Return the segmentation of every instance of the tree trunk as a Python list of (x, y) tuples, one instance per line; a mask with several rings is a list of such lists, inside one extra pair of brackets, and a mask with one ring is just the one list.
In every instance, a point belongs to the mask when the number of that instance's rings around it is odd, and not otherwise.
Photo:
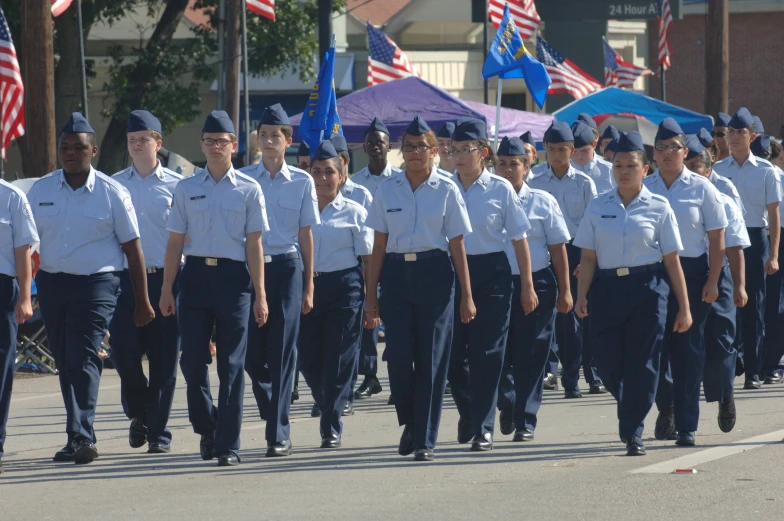
[[(79, 35), (76, 5), (74, 5), (55, 19), (57, 47), (59, 51), (59, 60), (55, 70), (55, 124), (58, 130), (67, 121), (71, 113), (80, 111), (81, 105), (81, 61), (78, 42)], [(89, 33), (89, 26), (85, 26), (85, 33)]]

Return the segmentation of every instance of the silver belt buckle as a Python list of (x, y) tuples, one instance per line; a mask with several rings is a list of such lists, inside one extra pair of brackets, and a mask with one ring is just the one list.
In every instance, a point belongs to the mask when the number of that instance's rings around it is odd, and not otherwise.
[(321, 272), (314, 272), (314, 278), (319, 277), (321, 274)]
[(154, 268), (147, 268), (146, 271), (147, 274), (153, 274), (157, 273), (158, 269), (159, 268), (152, 267)]
[(270, 255), (265, 255), (264, 258), (264, 263), (270, 263), (272, 260), (272, 256)]
[(618, 268), (616, 271), (617, 276), (621, 277), (626, 276), (627, 276), (631, 273), (630, 272), (629, 268)]
[(218, 264), (218, 259), (216, 258), (205, 258), (205, 264), (209, 266), (217, 266)]
[(412, 262), (417, 260), (417, 254), (415, 253), (408, 253), (404, 254), (404, 261), (408, 262)]

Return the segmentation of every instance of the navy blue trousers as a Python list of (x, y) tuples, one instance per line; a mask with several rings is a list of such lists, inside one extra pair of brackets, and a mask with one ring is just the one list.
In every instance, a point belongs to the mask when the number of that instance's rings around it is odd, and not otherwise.
[(748, 296), (748, 304), (744, 307), (737, 310), (737, 331), (735, 345), (739, 355), (742, 353), (745, 369), (745, 380), (758, 380), (761, 369), (763, 341), (765, 332), (765, 296), (766, 284), (765, 265), (769, 252), (769, 237), (766, 228), (751, 228), (747, 228), (751, 246), (743, 250), (745, 261), (746, 283), (746, 289)]
[(451, 262), (445, 251), (432, 250), (413, 262), (405, 262), (401, 255), (387, 254), (382, 270), (380, 310), (386, 329), (386, 346), (385, 354), (388, 367), (391, 391), (395, 398), (395, 404), (399, 425), (409, 425), (413, 430), (415, 447), (434, 447), (437, 440), (448, 368), (452, 337), (455, 275)]
[(352, 383), (362, 330), (362, 308), (364, 301), (364, 283), (360, 266), (349, 269), (319, 274), (314, 280), (314, 309), (301, 317), (298, 345), (301, 372), (321, 409), (320, 429), (322, 437), (329, 433), (340, 435), (342, 431), (341, 415), (345, 404), (353, 393)]
[(668, 301), (668, 310), (661, 356), (659, 378), (656, 401), (659, 410), (673, 405), (676, 431), (693, 432), (697, 430), (699, 418), (699, 406), (700, 392), (706, 358), (704, 336), (707, 318), (712, 306), (702, 300), (702, 291), (708, 278), (709, 268), (706, 254), (696, 258), (681, 257), (680, 261), (685, 278), (693, 324), (685, 333), (676, 333), (672, 330), (678, 311), (678, 305), (674, 293), (670, 294)]
[[(134, 325), (135, 300), (129, 271), (125, 270), (119, 274), (121, 291), (115, 312), (109, 326), (111, 348), (111, 358), (121, 379), (121, 400), (124, 412), (129, 419), (136, 418), (148, 428), (148, 442), (171, 442), (172, 434), (167, 428), (175, 390), (180, 347), (179, 325), (177, 316), (164, 317), (158, 309), (155, 318), (141, 329)], [(164, 270), (160, 269), (155, 273), (147, 274), (149, 301), (155, 305), (160, 301)], [(146, 354), (149, 365), (149, 379), (145, 376), (141, 357)], [(176, 281), (173, 290), (175, 298), (179, 295)]]
[[(351, 384), (351, 390), (355, 389), (359, 373), (367, 377), (377, 375), (378, 365), (378, 355), (377, 348), (379, 332), (379, 328), (367, 329), (362, 327), (360, 343), (360, 347), (357, 353), (357, 358)], [(349, 402), (354, 403), (354, 393), (352, 392), (349, 397)], [(380, 293), (380, 284), (376, 291), (378, 296)]]
[[(243, 371), (247, 346), (248, 315), (251, 307), (251, 281), (246, 263), (220, 258), (217, 266), (207, 266), (203, 257), (188, 257), (181, 273), (178, 311), (182, 348), (180, 364), (186, 383), (189, 419), (196, 434), (214, 434), (216, 453), (239, 452), (245, 384)], [(215, 328), (217, 372), (219, 380), (219, 393), (217, 407), (213, 401), (210, 386), (208, 367), (212, 362), (209, 343)]]
[[(774, 371), (779, 371), (784, 368), (781, 362), (784, 350), (784, 270), (780, 269), (775, 274), (766, 276), (766, 287), (765, 326), (762, 361), (761, 376), (766, 377), (772, 375)], [(779, 245), (779, 259), (784, 258), (784, 240)]]
[(4, 453), (4, 445), (6, 437), (6, 427), (9, 414), (12, 389), (15, 369), (16, 345), (18, 326), (15, 319), (15, 308), (19, 298), (19, 287), (16, 279), (5, 275), (0, 275), (0, 461)]
[(558, 373), (559, 360), (558, 355), (558, 347), (555, 341), (555, 335), (553, 335), (551, 340), (551, 344), (549, 350), (547, 363), (546, 368), (546, 373), (557, 375)]
[(455, 313), (448, 379), (452, 387), (452, 395), (461, 417), (470, 420), (475, 437), (494, 432), (495, 411), (498, 398), (498, 387), (503, 368), (512, 300), (520, 300), (520, 293), (512, 295), (511, 267), (504, 251), (490, 254), (467, 256), (473, 298), (477, 311), (475, 319), (467, 324), (461, 323), (459, 305), (461, 294), (459, 286), (455, 290)]
[(642, 437), (644, 421), (654, 402), (658, 381), (659, 364), (666, 317), (669, 288), (662, 272), (647, 272), (620, 277), (600, 275), (594, 282), (589, 293), (589, 311), (597, 364), (605, 386), (618, 403), (619, 433), (622, 438)]
[(290, 424), (289, 419), (296, 355), (296, 349), (302, 311), (303, 274), (301, 261), (297, 258), (277, 261), (265, 264), (265, 288), (269, 313), (268, 322), (261, 328), (257, 327), (254, 316), (250, 316), (246, 365), (261, 418), (266, 421), (265, 437), (268, 443), (282, 442), (290, 438)]
[(59, 382), (66, 410), (66, 430), (70, 442), (77, 434), (95, 442), (96, 438), (93, 426), (103, 363), (98, 354), (116, 306), (120, 286), (118, 272), (99, 273), (87, 276), (58, 273), (50, 273), (40, 270), (36, 277), (40, 307), (46, 329), (48, 342), (59, 371)]
[(732, 397), (737, 353), (733, 344), (736, 330), (736, 308), (734, 304), (734, 294), (733, 283), (729, 266), (724, 266), (719, 281), (719, 297), (711, 306), (706, 322), (704, 339), (706, 356), (703, 375), (703, 390), (706, 402), (725, 401)]
[[(537, 307), (530, 315), (525, 315), (521, 302), (513, 296), (510, 326), (504, 365), (504, 372), (499, 385), (498, 409), (513, 408), (515, 428), (534, 431), (537, 424), (537, 414), (542, 402), (543, 392), (543, 382), (554, 329), (558, 291), (556, 279), (552, 269), (548, 267), (533, 273), (534, 286), (539, 302)], [(514, 287), (512, 295), (519, 295), (521, 291), (520, 276), (513, 276)]]

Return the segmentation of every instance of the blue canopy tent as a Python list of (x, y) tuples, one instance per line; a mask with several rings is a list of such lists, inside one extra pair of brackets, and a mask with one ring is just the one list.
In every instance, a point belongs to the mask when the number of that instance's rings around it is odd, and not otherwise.
[(711, 117), (670, 104), (644, 95), (622, 89), (612, 87), (597, 91), (571, 103), (560, 109), (553, 114), (557, 120), (571, 124), (575, 121), (580, 113), (584, 112), (592, 116), (631, 114), (645, 118), (657, 126), (665, 117), (672, 117), (679, 123), (685, 133), (690, 134), (696, 134), (703, 127), (709, 130), (713, 127), (713, 121)]

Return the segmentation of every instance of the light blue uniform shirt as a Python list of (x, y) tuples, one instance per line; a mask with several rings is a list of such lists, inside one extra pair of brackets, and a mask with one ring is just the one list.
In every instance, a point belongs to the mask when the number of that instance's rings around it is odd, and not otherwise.
[(400, 173), (401, 169), (395, 167), (388, 163), (386, 167), (381, 174), (377, 176), (370, 173), (369, 169), (366, 167), (361, 170), (352, 176), (350, 180), (354, 183), (364, 187), (370, 192), (371, 196), (374, 196), (377, 189), (381, 182), (391, 177)]
[(679, 251), (683, 248), (674, 212), (665, 198), (652, 194), (644, 185), (641, 191), (629, 205), (625, 208), (617, 191), (607, 192), (590, 203), (573, 243), (577, 247), (596, 251), (599, 269), (610, 269), (648, 265), (660, 262), (664, 255)]
[[(147, 178), (142, 178), (135, 169), (133, 165), (113, 175), (112, 179), (124, 186), (131, 196), (139, 226), (140, 238), (147, 268), (160, 268), (164, 266), (165, 253), (169, 235), (166, 226), (175, 188), (182, 176), (162, 166), (159, 162), (155, 170)], [(124, 265), (127, 269), (127, 258)]]
[(767, 205), (782, 201), (781, 185), (773, 165), (767, 161), (756, 157), (750, 154), (747, 160), (741, 166), (736, 162), (732, 155), (715, 163), (713, 167), (716, 172), (730, 180), (738, 190), (745, 212), (746, 227), (766, 227), (768, 223)]
[(400, 174), (384, 181), (376, 192), (366, 224), (371, 229), (388, 234), (388, 239), (386, 251), (390, 253), (414, 253), (437, 249), (448, 251), (448, 240), (461, 235), (467, 236), (472, 230), (465, 202), (460, 194), (459, 188), (449, 179), (439, 174), (434, 166), (428, 179), (413, 191), (404, 171)]
[(341, 187), (340, 191), (344, 198), (355, 202), (368, 211), (372, 203), (372, 196), (369, 190), (365, 187), (352, 182), (351, 179), (347, 179), (343, 187)]
[(733, 200), (744, 216), (746, 214), (738, 191), (734, 184), (728, 179), (722, 176), (718, 175), (715, 171), (711, 170), (711, 172), (707, 178), (717, 189), (721, 193), (733, 199)]
[(13, 277), (17, 277), (16, 265), (15, 248), (36, 243), (39, 239), (32, 211), (24, 192), (4, 180), (0, 180), (0, 273)]
[[(554, 245), (568, 242), (571, 238), (562, 213), (555, 198), (543, 191), (530, 188), (525, 182), (518, 194), (526, 212), (531, 228), (527, 233), (527, 240), (530, 253), (532, 272), (542, 270), (550, 265), (550, 253), (548, 247)], [(519, 268), (513, 244), (507, 237), (506, 246), (506, 253), (514, 275), (520, 275)]]
[(465, 192), (457, 173), (453, 174), (452, 180), (459, 189), (466, 204), (473, 232), (465, 238), (466, 255), (478, 255), (505, 251), (506, 238), (515, 241), (523, 239), (531, 226), (526, 216), (522, 203), (509, 182), (484, 170), (477, 180)]
[(668, 200), (677, 220), (683, 248), (678, 254), (683, 257), (695, 258), (707, 253), (706, 236), (708, 231), (723, 229), (727, 226), (727, 219), (721, 195), (708, 179), (690, 171), (684, 167), (681, 173), (668, 189), (658, 170), (653, 174), (643, 178), (644, 185), (654, 194), (660, 195)]
[(593, 158), (583, 166), (578, 165), (572, 161), (571, 163), (573, 167), (589, 176), (594, 182), (598, 195), (614, 190), (616, 188), (616, 184), (613, 173), (613, 168), (612, 164), (600, 157), (595, 152)]
[(140, 237), (131, 196), (124, 187), (104, 174), (91, 168), (85, 185), (74, 191), (68, 184), (63, 171), (58, 170), (44, 176), (31, 187), (28, 196), (40, 237), (40, 269), (50, 273), (65, 273), (77, 275), (85, 275), (124, 270), (125, 256), (120, 245)]
[[(725, 247), (728, 248), (740, 246), (743, 250), (751, 245), (748, 233), (742, 213), (733, 199), (724, 194), (721, 194), (722, 200), (727, 218), (728, 224), (725, 230)], [(725, 254), (723, 261), (724, 267), (729, 264)]]
[(192, 176), (185, 178), (177, 184), (174, 193), (173, 206), (168, 218), (166, 229), (171, 232), (187, 234), (183, 254), (190, 256), (225, 258), (246, 262), (246, 236), (251, 233), (262, 232), (262, 238), (269, 230), (265, 208), (265, 200), (260, 187), (254, 180), (231, 167), (220, 181), (216, 183), (206, 168)]
[(314, 182), (310, 175), (295, 167), (291, 167), (284, 163), (281, 170), (273, 180), (262, 162), (242, 168), (240, 172), (250, 176), (260, 184), (265, 198), (269, 203), (266, 209), (270, 228), (269, 232), (263, 235), (263, 247), (265, 255), (279, 255), (298, 251), (298, 234), (300, 228), (313, 226), (320, 221)]
[(357, 256), (371, 255), (373, 244), (373, 231), (365, 226), (367, 211), (356, 202), (346, 199), (339, 192), (337, 196), (321, 213), (321, 223), (313, 226), (312, 230), (314, 242), (314, 272), (332, 272), (347, 269), (358, 265)]
[(528, 181), (530, 187), (542, 190), (552, 195), (557, 201), (565, 218), (571, 237), (575, 236), (588, 204), (597, 196), (595, 184), (590, 177), (570, 166), (566, 174), (559, 180), (549, 167), (541, 172), (538, 176)]
[(526, 182), (529, 182), (543, 172), (548, 168), (549, 164), (545, 162), (543, 163), (539, 163), (532, 166), (528, 177)]

